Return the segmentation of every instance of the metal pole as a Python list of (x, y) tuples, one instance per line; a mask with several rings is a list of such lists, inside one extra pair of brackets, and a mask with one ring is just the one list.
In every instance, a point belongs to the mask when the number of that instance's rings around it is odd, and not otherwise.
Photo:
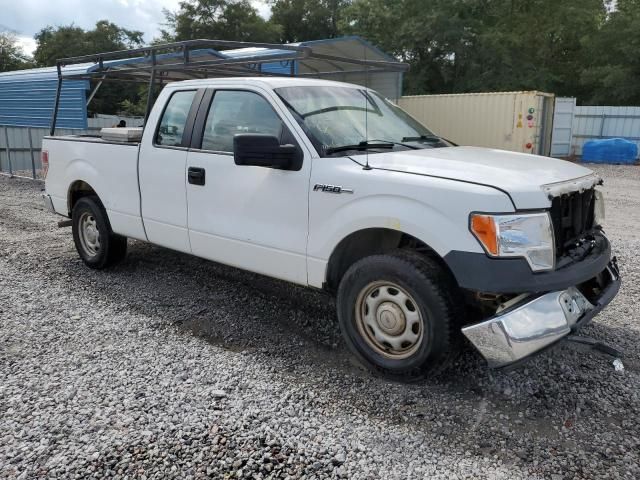
[(600, 138), (604, 137), (603, 136), (605, 123), (607, 115), (604, 112), (602, 115), (600, 130)]
[(32, 131), (31, 127), (28, 127), (28, 132), (29, 146), (31, 159), (32, 167), (32, 175), (33, 179), (36, 179), (36, 175), (35, 158), (33, 146)]
[(50, 134), (52, 137), (55, 133), (55, 129), (56, 125), (59, 106), (60, 97), (61, 93), (62, 80), (61, 67), (59, 63), (57, 63), (58, 82), (57, 85), (56, 94), (53, 112), (51, 125), (50, 130)]
[(8, 132), (8, 128), (6, 125), (4, 129), (5, 135), (5, 145), (8, 162), (9, 170), (9, 174), (12, 178), (13, 175), (11, 158), (10, 154), (10, 150)]
[(151, 74), (149, 82), (149, 87), (147, 103), (144, 121), (145, 127), (151, 111), (152, 105), (153, 94), (155, 83), (155, 79), (156, 71), (155, 67), (156, 61), (155, 52), (152, 52), (152, 63), (153, 67), (151, 71)]
[(153, 92), (155, 84), (155, 80), (156, 70), (152, 70), (150, 79), (149, 83), (149, 87), (147, 103), (145, 116), (144, 121), (145, 126), (148, 118), (150, 114), (153, 102)]
[(102, 77), (96, 86), (90, 94), (90, 95), (86, 102), (86, 107), (88, 107), (91, 102), (103, 83), (105, 78), (106, 78), (106, 74), (102, 76)]

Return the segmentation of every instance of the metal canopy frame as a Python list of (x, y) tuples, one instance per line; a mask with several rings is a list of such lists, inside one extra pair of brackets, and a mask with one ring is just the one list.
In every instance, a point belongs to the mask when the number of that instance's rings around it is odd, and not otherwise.
[[(149, 46), (139, 48), (59, 59), (56, 63), (58, 80), (51, 125), (50, 134), (54, 136), (57, 119), (63, 80), (97, 80), (101, 83), (109, 81), (120, 81), (149, 84), (149, 90), (145, 119), (146, 124), (153, 103), (154, 89), (158, 83), (192, 79), (232, 76), (275, 76), (279, 77), (336, 75), (345, 73), (404, 72), (410, 67), (402, 62), (374, 60), (352, 58), (315, 52), (310, 46), (199, 39)], [(295, 62), (304, 60), (327, 63), (331, 68), (325, 72), (320, 70), (309, 73), (296, 74)], [(277, 53), (254, 52), (245, 56), (235, 57), (227, 56), (220, 48), (227, 49), (251, 48), (276, 50)], [(277, 62), (288, 62), (290, 69), (288, 74), (282, 73), (263, 71), (262, 64)], [(71, 72), (64, 72), (62, 68), (81, 64), (92, 64), (85, 71)], [(204, 53), (215, 58), (197, 59)]]

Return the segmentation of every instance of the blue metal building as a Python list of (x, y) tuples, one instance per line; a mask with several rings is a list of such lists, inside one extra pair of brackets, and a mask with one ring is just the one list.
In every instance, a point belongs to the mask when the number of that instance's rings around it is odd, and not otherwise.
[[(58, 79), (55, 67), (0, 73), (0, 125), (15, 126), (48, 127), (51, 123)], [(351, 71), (343, 65), (312, 59), (291, 61), (276, 61), (260, 64), (258, 69), (262, 72), (311, 76), (366, 85), (379, 91), (389, 98), (396, 100), (402, 95), (402, 72), (378, 72), (365, 75), (360, 71)], [(60, 128), (87, 129), (87, 102), (93, 97), (88, 92), (92, 86), (89, 80), (69, 78), (63, 81), (56, 126)], [(303, 42), (294, 45), (309, 47), (321, 53), (366, 60), (397, 61), (360, 37), (353, 36), (332, 39)], [(290, 53), (284, 50), (253, 47), (221, 51), (206, 49), (192, 51), (190, 55), (205, 58), (236, 58), (261, 56), (277, 58), (280, 51), (283, 56)], [(97, 63), (89, 63), (62, 68), (63, 77), (88, 73), (97, 70)], [(104, 67), (116, 68), (144, 61), (141, 57), (122, 60), (104, 61)], [(166, 59), (173, 58), (176, 54), (166, 54)]]

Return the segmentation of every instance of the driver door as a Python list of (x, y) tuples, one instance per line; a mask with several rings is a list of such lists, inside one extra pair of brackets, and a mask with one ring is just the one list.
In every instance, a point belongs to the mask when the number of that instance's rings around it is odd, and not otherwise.
[(188, 229), (193, 254), (226, 264), (301, 284), (307, 285), (306, 248), (308, 225), (308, 190), (310, 174), (310, 156), (303, 148), (304, 158), (300, 170), (279, 170), (267, 167), (235, 165), (232, 140), (237, 133), (257, 133), (277, 136), (283, 144), (292, 143), (300, 148), (300, 144), (294, 137), (283, 116), (268, 99), (268, 93), (250, 89), (219, 89), (208, 91), (203, 100), (195, 124), (193, 139), (187, 158), (187, 177)]

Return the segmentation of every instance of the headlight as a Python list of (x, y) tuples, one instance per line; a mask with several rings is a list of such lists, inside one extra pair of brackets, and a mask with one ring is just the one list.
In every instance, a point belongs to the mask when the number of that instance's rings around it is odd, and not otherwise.
[(545, 213), (497, 215), (479, 214), (471, 214), (470, 229), (489, 255), (495, 257), (522, 257), (526, 259), (533, 271), (549, 270), (554, 268), (555, 259), (554, 250), (554, 238), (551, 220), (549, 214)]
[(595, 189), (594, 199), (595, 197), (594, 214), (594, 225), (601, 226), (603, 225), (605, 218), (605, 208), (604, 197), (601, 191)]

